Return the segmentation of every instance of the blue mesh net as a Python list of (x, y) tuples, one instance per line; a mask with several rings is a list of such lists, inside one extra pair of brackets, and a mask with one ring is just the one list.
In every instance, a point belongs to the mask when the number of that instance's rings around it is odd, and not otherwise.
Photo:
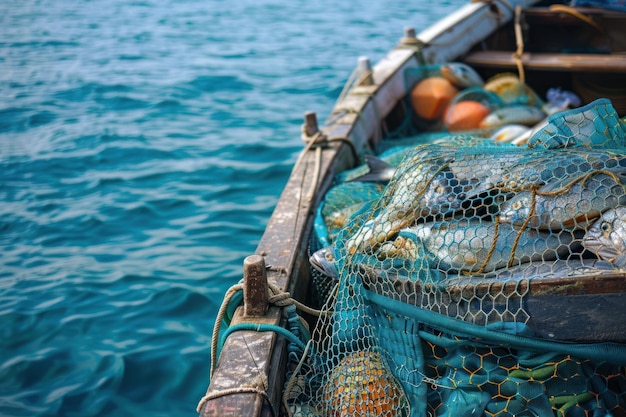
[(567, 416), (626, 416), (626, 375), (625, 310), (621, 293), (610, 290), (623, 285), (626, 250), (626, 128), (609, 101), (603, 98), (582, 107), (552, 114), (524, 146), (500, 143), (470, 133), (421, 135), (380, 146), (389, 152), (382, 155), (394, 175), (390, 177), (372, 175), (372, 162), (341, 175), (327, 194), (316, 225), (320, 239), (315, 245), (328, 252), (318, 266), (334, 284), (322, 306), (328, 313), (319, 319), (309, 348), (285, 396), (291, 416)]

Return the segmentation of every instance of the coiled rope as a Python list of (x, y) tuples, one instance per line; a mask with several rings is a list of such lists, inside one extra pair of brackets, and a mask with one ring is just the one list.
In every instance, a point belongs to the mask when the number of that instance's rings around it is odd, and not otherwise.
[[(227, 290), (217, 315), (212, 335), (211, 348), (211, 365), (210, 376), (212, 376), (216, 366), (219, 341), (219, 336), (221, 328), (221, 324), (223, 320), (231, 300), (236, 293), (243, 290), (243, 283), (239, 283), (234, 285)], [(307, 306), (292, 298), (290, 293), (283, 291), (274, 284), (268, 283), (269, 290), (271, 295), (268, 299), (268, 303), (281, 307), (294, 304), (297, 309), (311, 315), (318, 316), (332, 313), (328, 311), (317, 310)], [(247, 329), (251, 331), (256, 329)], [(282, 328), (276, 325), (277, 328)], [(273, 328), (271, 330), (278, 330)]]
[[(262, 396), (270, 406), (273, 416), (278, 416), (267, 393), (268, 386), (265, 375), (259, 374), (260, 381), (253, 384), (240, 387), (222, 390), (205, 395), (198, 403), (197, 412), (200, 412), (207, 401), (227, 395), (246, 393), (255, 393)], [(212, 335), (211, 348), (211, 362), (210, 377), (212, 378), (216, 365), (221, 326), (231, 301), (236, 294), (244, 289), (243, 283), (239, 283), (230, 287), (226, 293), (217, 315)], [(227, 329), (221, 337), (225, 340), (228, 335), (236, 331), (245, 330), (262, 332), (271, 331), (283, 336), (304, 352), (308, 351), (308, 346), (294, 334), (281, 326), (253, 323), (240, 323)], [(268, 283), (270, 295), (268, 303), (280, 307), (284, 307), (292, 305), (300, 311), (316, 316), (331, 314), (330, 310), (318, 310), (307, 306), (292, 298), (289, 292), (283, 291), (274, 284)]]

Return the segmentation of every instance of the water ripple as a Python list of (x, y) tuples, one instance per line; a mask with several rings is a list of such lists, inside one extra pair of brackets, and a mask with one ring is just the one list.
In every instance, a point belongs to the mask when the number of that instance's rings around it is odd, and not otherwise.
[(303, 112), (311, 110), (327, 116), (347, 77), (365, 51), (374, 62), (396, 43), (408, 23), (418, 28), (462, 4), (461, 0), (439, 3), (363, 2), (356, 6), (334, 2), (276, 2), (244, 0), (238, 2), (192, 1), (79, 0), (73, 3), (48, 0), (0, 1), (0, 46), (2, 50), (0, 78), (0, 296), (0, 415), (38, 417), (72, 416), (91, 417), (149, 415), (175, 417), (192, 415), (208, 384), (211, 331), (223, 292), (241, 278), (243, 259), (254, 251), (303, 143), (299, 140)]

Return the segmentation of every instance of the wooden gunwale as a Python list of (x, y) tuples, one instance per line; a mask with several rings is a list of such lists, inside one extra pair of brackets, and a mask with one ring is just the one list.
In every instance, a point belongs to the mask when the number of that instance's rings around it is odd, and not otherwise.
[[(305, 195), (311, 184), (316, 164), (314, 151), (304, 154), (299, 164), (295, 166), (279, 199), (255, 253), (263, 256), (268, 267), (267, 274), (268, 282), (290, 292), (295, 299), (304, 299), (308, 283), (309, 268), (307, 251), (315, 207), (336, 173), (355, 164), (349, 146), (341, 142), (332, 142), (336, 138), (347, 138), (362, 148), (375, 135), (380, 126), (380, 121), (389, 110), (381, 103), (389, 99), (390, 92), (385, 92), (384, 97), (378, 95), (387, 88), (390, 80), (406, 65), (417, 65), (415, 53), (407, 50), (395, 54), (384, 63), (385, 74), (381, 74), (374, 68), (375, 87), (357, 87), (337, 106), (321, 132), (332, 141), (326, 144), (322, 152), (318, 189), (314, 199), (308, 201)], [(272, 416), (274, 411), (279, 409), (281, 389), (284, 382), (284, 369), (280, 367), (286, 362), (286, 342), (273, 332), (242, 331), (235, 331), (226, 339), (207, 391), (208, 398), (199, 411), (202, 417), (231, 415), (242, 416)], [(240, 306), (232, 324), (249, 322), (281, 325), (281, 309), (272, 306), (266, 315), (260, 318), (245, 317)], [(244, 392), (253, 389), (268, 393), (267, 398), (256, 392)], [(245, 387), (243, 392), (230, 392), (237, 387)]]

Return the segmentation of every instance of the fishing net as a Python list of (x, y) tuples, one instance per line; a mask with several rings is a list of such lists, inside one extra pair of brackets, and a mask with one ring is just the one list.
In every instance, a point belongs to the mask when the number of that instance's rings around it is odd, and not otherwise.
[(620, 256), (626, 249), (617, 242), (626, 224), (626, 172), (625, 126), (605, 100), (575, 110), (555, 114), (527, 147), (499, 144), (467, 134), (442, 135), (433, 140), (420, 137), (403, 149), (393, 148), (395, 161), (401, 159), (390, 178), (365, 176), (363, 167), (342, 177), (328, 193), (318, 215), (312, 248), (326, 253), (314, 263), (317, 271), (331, 283), (311, 339), (285, 390), (286, 411), (291, 416), (345, 417), (452, 416), (626, 416), (626, 372), (625, 307), (622, 299), (624, 274)]

